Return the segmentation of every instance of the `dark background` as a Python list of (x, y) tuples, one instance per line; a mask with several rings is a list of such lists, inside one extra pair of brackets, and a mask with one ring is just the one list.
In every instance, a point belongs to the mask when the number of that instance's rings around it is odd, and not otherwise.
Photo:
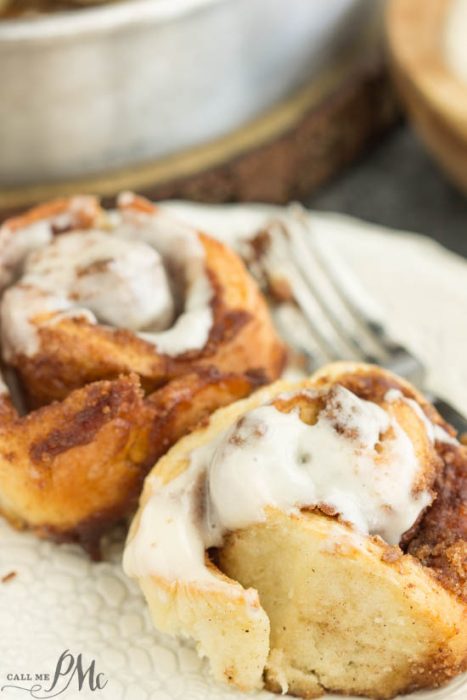
[(313, 194), (307, 203), (311, 208), (340, 212), (394, 228), (427, 234), (455, 252), (467, 257), (467, 198), (452, 186), (408, 125), (404, 124), (392, 131), (375, 147), (334, 180)]

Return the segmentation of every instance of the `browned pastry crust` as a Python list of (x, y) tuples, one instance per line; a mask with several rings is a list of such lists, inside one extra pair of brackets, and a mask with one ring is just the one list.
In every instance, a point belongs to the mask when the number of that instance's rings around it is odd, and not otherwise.
[[(157, 464), (145, 484), (139, 510), (130, 529), (125, 560), (127, 573), (136, 577), (146, 597), (157, 629), (195, 640), (216, 679), (246, 690), (264, 687), (275, 692), (311, 698), (330, 692), (384, 698), (444, 684), (467, 668), (467, 610), (465, 592), (466, 569), (465, 474), (467, 461), (465, 448), (450, 439), (454, 432), (416, 389), (403, 380), (379, 367), (345, 362), (329, 365), (295, 386), (280, 381), (244, 400), (216, 412), (205, 425), (178, 442)], [(219, 587), (202, 578), (157, 567), (145, 546), (152, 542), (145, 529), (134, 550), (133, 542), (139, 535), (141, 521), (153, 512), (153, 499), (189, 468), (192, 454), (215, 442), (253, 409), (272, 403), (282, 412), (296, 411), (305, 423), (314, 424), (321, 411), (326, 411), (336, 432), (351, 430), (337, 403), (328, 404), (337, 383), (392, 414), (409, 438), (420, 461), (419, 479), (412, 482), (412, 493), (422, 486), (436, 496), (409, 531), (404, 533), (399, 546), (390, 546), (378, 536), (361, 535), (324, 502), (289, 514), (274, 506), (266, 507), (260, 520), (227, 533), (218, 548), (206, 552), (206, 565)], [(448, 434), (433, 432), (420, 411)], [(416, 403), (408, 402), (397, 394), (386, 395), (392, 388)], [(379, 442), (381, 456), (385, 439), (383, 433)]]
[(440, 443), (437, 447), (443, 461), (443, 467), (438, 476), (435, 486), (437, 497), (435, 503), (426, 513), (408, 544), (407, 551), (420, 560), (424, 565), (429, 567), (444, 586), (450, 589), (467, 602), (467, 447)]
[[(134, 507), (145, 475), (154, 462), (177, 440), (217, 408), (245, 396), (264, 382), (278, 376), (284, 361), (284, 350), (272, 326), (264, 300), (238, 257), (226, 247), (201, 233), (208, 274), (215, 281), (212, 305), (214, 320), (208, 342), (202, 350), (171, 358), (157, 353), (156, 348), (128, 331), (103, 328), (78, 319), (65, 319), (40, 330), (40, 351), (32, 357), (18, 356), (11, 358), (29, 402), (37, 408), (23, 417), (19, 416), (7, 394), (0, 395), (0, 510), (15, 526), (33, 528), (38, 534), (61, 540), (79, 541), (95, 553), (102, 531), (128, 514)], [(93, 227), (103, 214), (96, 200), (86, 198), (85, 207), (70, 207), (69, 200), (60, 200), (33, 210), (22, 217), (5, 223), (12, 235), (34, 222), (57, 217), (56, 232)], [(130, 205), (149, 212), (155, 211), (150, 203), (137, 199)], [(60, 214), (69, 216), (65, 229)]]
[[(173, 358), (156, 352), (154, 346), (126, 330), (109, 330), (78, 318), (66, 318), (55, 324), (40, 328), (41, 350), (32, 357), (19, 354), (10, 362), (19, 372), (26, 393), (32, 406), (42, 405), (56, 399), (63, 399), (71, 390), (101, 379), (113, 379), (124, 373), (136, 371), (146, 392), (154, 390), (172, 378), (205, 366), (213, 366), (222, 371), (231, 372), (242, 372), (246, 369), (262, 370), (269, 381), (279, 375), (284, 363), (284, 350), (272, 327), (266, 305), (239, 257), (223, 244), (201, 233), (199, 237), (205, 253), (207, 272), (214, 290), (212, 305), (214, 320), (208, 343), (200, 350), (190, 351)], [(60, 200), (33, 210), (23, 217), (6, 222), (6, 226), (18, 228), (67, 210), (67, 200)], [(67, 229), (90, 228), (99, 220), (99, 209), (96, 203), (76, 212), (77, 222)], [(150, 214), (158, 210), (151, 203), (141, 198), (135, 198), (125, 207)]]
[[(400, 547), (414, 556), (430, 569), (443, 585), (467, 602), (467, 446), (436, 441), (435, 448), (440, 460), (432, 487), (436, 495), (435, 502), (403, 537)], [(456, 434), (454, 429), (446, 422), (429, 402), (407, 382), (389, 373), (376, 372), (369, 368), (360, 367), (358, 372), (350, 372), (341, 376), (338, 382), (362, 398), (381, 402), (389, 389), (398, 389), (407, 397), (417, 401), (430, 421), (439, 426), (453, 438)], [(323, 384), (327, 381), (325, 372), (320, 380)]]

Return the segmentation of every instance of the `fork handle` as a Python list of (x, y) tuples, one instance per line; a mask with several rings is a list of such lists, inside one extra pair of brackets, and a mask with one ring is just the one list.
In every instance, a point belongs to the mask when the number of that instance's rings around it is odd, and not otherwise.
[(432, 403), (444, 419), (458, 431), (460, 438), (463, 434), (467, 434), (467, 419), (455, 408), (449, 403), (443, 399), (437, 396), (433, 396), (431, 399)]

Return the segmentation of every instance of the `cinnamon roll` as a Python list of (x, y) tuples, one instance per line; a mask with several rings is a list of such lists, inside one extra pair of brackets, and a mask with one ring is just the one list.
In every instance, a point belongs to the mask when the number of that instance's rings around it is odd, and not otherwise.
[(214, 677), (246, 691), (261, 687), (309, 698), (328, 691), (382, 698), (443, 684), (466, 668), (467, 650), (467, 527), (465, 505), (467, 450), (457, 442), (454, 431), (411, 385), (381, 368), (353, 363), (338, 363), (325, 367), (310, 378), (295, 384), (279, 382), (213, 414), (209, 423), (178, 442), (159, 462), (147, 478), (138, 511), (130, 529), (123, 561), (127, 574), (139, 580), (158, 630), (195, 639), (200, 654), (207, 657)]
[[(284, 362), (284, 349), (271, 324), (266, 304), (238, 256), (221, 243), (176, 220), (147, 201), (129, 194), (121, 196), (116, 211), (104, 211), (93, 197), (75, 197), (41, 206), (18, 218), (6, 222), (0, 229), (0, 314), (4, 379), (0, 401), (0, 509), (12, 522), (61, 539), (79, 540), (91, 547), (106, 526), (131, 511), (147, 470), (168, 447), (216, 408), (250, 393), (254, 387), (278, 377)], [(9, 388), (20, 386), (13, 404)], [(18, 399), (24, 405), (18, 414)]]

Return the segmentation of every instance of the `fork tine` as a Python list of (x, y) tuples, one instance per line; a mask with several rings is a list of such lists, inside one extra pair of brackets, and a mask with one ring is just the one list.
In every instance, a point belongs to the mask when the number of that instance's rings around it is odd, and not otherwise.
[(310, 226), (306, 210), (299, 205), (294, 205), (292, 211), (296, 218), (301, 224), (303, 232), (302, 240), (313, 253), (341, 301), (347, 310), (371, 338), (382, 355), (381, 360), (374, 358), (370, 361), (380, 364), (397, 373), (411, 379), (415, 384), (422, 385), (425, 373), (422, 363), (403, 346), (392, 339), (379, 319), (383, 314), (377, 306), (363, 291), (359, 286), (355, 277), (350, 274), (348, 269), (336, 255), (331, 256), (324, 246), (319, 243), (318, 237), (310, 235)]
[[(350, 328), (346, 328), (341, 318), (336, 314), (335, 310), (328, 300), (314, 277), (310, 273), (314, 266), (318, 265), (322, 271), (326, 272), (315, 254), (314, 248), (309, 241), (309, 227), (305, 231), (301, 219), (294, 217), (293, 222), (287, 229), (291, 244), (291, 252), (300, 271), (310, 290), (322, 309), (326, 317), (336, 333), (350, 349), (354, 352), (358, 359), (362, 359), (367, 362), (376, 362), (377, 360), (373, 354), (368, 353), (363, 344)], [(328, 281), (334, 286), (328, 274), (327, 275)], [(298, 222), (298, 226), (293, 225)]]
[[(381, 313), (359, 286), (358, 281), (336, 255), (328, 256), (316, 235), (311, 235), (307, 211), (295, 204), (286, 220), (275, 220), (258, 232), (258, 238), (245, 240), (239, 251), (251, 272), (265, 292), (278, 291), (273, 282), (285, 282), (290, 293), (272, 308), (274, 321), (287, 342), (308, 365), (309, 371), (313, 371), (319, 362), (314, 348), (319, 348), (326, 359), (344, 359), (331, 340), (328, 333), (322, 331), (320, 323), (314, 316), (312, 309), (314, 304), (322, 314), (325, 323), (333, 329), (335, 341), (343, 341), (363, 358), (384, 366), (410, 381), (424, 391), (425, 368), (421, 362), (403, 346), (392, 339), (380, 321)], [(314, 284), (307, 265), (312, 261), (317, 266), (348, 315), (373, 342), (384, 358), (379, 362), (365, 351), (361, 342), (348, 332), (318, 285)], [(445, 418), (462, 433), (467, 432), (467, 420), (447, 402), (430, 394), (429, 398)], [(279, 230), (279, 252), (275, 251), (274, 226)], [(289, 224), (290, 219), (301, 225), (298, 230)], [(268, 301), (277, 300), (277, 295), (271, 294)], [(284, 313), (287, 309), (293, 312), (292, 316)]]
[(281, 336), (287, 340), (287, 343), (298, 356), (292, 364), (301, 366), (308, 372), (314, 372), (321, 365), (319, 348), (316, 347), (316, 340), (308, 327), (304, 322), (303, 315), (296, 305), (289, 303), (282, 303), (277, 306), (272, 308), (273, 320)]
[[(258, 267), (258, 258), (253, 255), (253, 259), (249, 261), (249, 268), (261, 282), (262, 286), (274, 290), (286, 283), (295, 302), (300, 310), (302, 318), (314, 343), (325, 361), (333, 361), (343, 359), (363, 359), (367, 361), (374, 361), (374, 357), (368, 354), (350, 330), (346, 330), (325, 297), (311, 281), (310, 270), (316, 265), (307, 246), (299, 239), (303, 234), (300, 225), (295, 232), (290, 230), (293, 223), (297, 229), (297, 222), (289, 219), (273, 219), (266, 228), (269, 234), (272, 244), (265, 249)], [(287, 335), (290, 336), (290, 318), (287, 323)], [(307, 347), (302, 341), (301, 347)], [(315, 270), (316, 275), (320, 270)]]
[(260, 266), (262, 273), (266, 275), (268, 287), (274, 290), (284, 282), (289, 290), (293, 299), (300, 310), (302, 319), (306, 326), (313, 341), (324, 360), (336, 360), (343, 357), (336, 346), (336, 341), (334, 334), (330, 334), (326, 323), (321, 324), (318, 320), (320, 312), (320, 308), (310, 290), (305, 277), (294, 261), (291, 251), (290, 241), (284, 234), (284, 223), (280, 220), (275, 219), (269, 223), (267, 228), (271, 236), (273, 243), (267, 250), (267, 254), (262, 257)]
[(312, 230), (305, 210), (299, 205), (293, 205), (292, 213), (300, 224), (306, 236), (305, 240), (308, 247), (312, 251), (336, 292), (347, 309), (356, 320), (372, 330), (378, 337), (385, 332), (379, 320), (382, 313), (373, 300), (368, 297), (359, 286), (357, 280), (349, 273), (348, 269), (336, 255), (334, 250), (331, 256), (328, 250), (321, 243), (316, 236), (312, 235)]

